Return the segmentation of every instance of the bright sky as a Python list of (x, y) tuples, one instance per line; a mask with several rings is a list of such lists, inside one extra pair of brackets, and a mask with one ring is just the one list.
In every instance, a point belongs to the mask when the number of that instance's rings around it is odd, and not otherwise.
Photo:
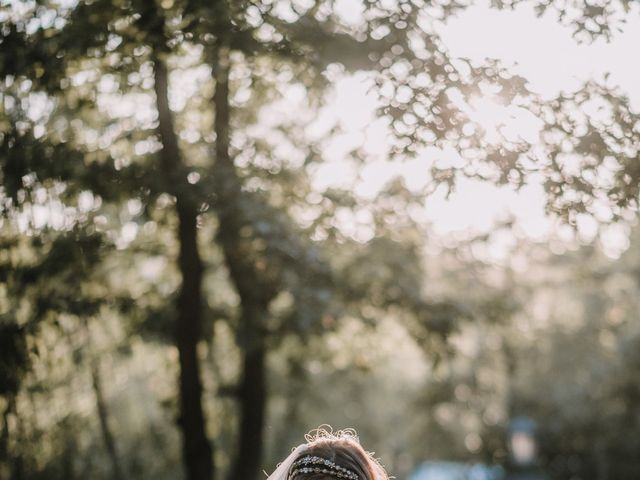
[[(640, 110), (640, 72), (634, 59), (640, 42), (640, 13), (635, 8), (625, 29), (609, 43), (600, 40), (590, 45), (576, 43), (568, 29), (549, 16), (537, 18), (530, 7), (524, 5), (513, 11), (501, 11), (479, 6), (469, 8), (448, 23), (441, 32), (453, 55), (481, 59), (488, 57), (498, 58), (514, 66), (514, 71), (529, 79), (531, 89), (545, 96), (552, 96), (563, 90), (574, 90), (587, 78), (602, 78), (605, 72), (610, 72), (610, 81), (618, 85), (630, 96), (633, 107)], [(338, 83), (332, 105), (317, 121), (320, 125), (335, 115), (348, 133), (332, 142), (326, 155), (335, 161), (323, 167), (317, 174), (318, 187), (337, 183), (348, 186), (365, 195), (372, 195), (396, 172), (402, 173), (409, 187), (419, 188), (428, 181), (428, 157), (401, 165), (388, 163), (385, 159), (386, 146), (384, 125), (373, 122), (374, 98), (367, 94), (366, 76), (355, 76)], [(427, 215), (437, 233), (459, 237), (465, 234), (487, 232), (497, 220), (512, 216), (516, 219), (516, 230), (522, 235), (538, 239), (547, 238), (551, 233), (567, 241), (573, 237), (570, 229), (557, 229), (544, 212), (544, 193), (540, 184), (529, 185), (518, 192), (475, 181), (461, 181), (458, 190), (447, 201), (442, 194), (434, 196), (427, 202)], [(346, 167), (344, 159), (351, 147), (365, 134), (367, 151), (378, 157), (365, 170), (354, 184), (353, 173)], [(600, 240), (606, 255), (617, 257), (628, 245), (626, 227), (610, 227), (601, 233)], [(478, 114), (490, 124), (500, 113), (490, 101), (478, 99)], [(596, 225), (586, 221), (580, 228), (582, 241), (592, 240), (596, 234)], [(338, 1), (338, 7), (347, 16), (357, 16), (348, 6), (358, 2)], [(494, 250), (499, 257), (507, 254), (509, 242), (502, 239), (503, 245)]]

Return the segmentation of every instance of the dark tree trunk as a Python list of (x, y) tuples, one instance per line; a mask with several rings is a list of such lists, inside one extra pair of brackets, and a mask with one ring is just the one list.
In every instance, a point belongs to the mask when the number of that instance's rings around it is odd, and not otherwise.
[[(21, 451), (18, 451), (13, 454), (10, 453), (10, 458), (11, 462), (10, 471), (11, 471), (9, 479), (12, 480), (22, 480), (26, 477), (25, 473), (24, 462)], [(8, 413), (16, 416), (16, 434), (17, 438), (27, 438), (24, 434), (22, 418), (17, 408), (16, 395), (11, 395), (9, 399)]]
[[(301, 355), (299, 351), (294, 351), (289, 354), (287, 376), (287, 389), (285, 393), (286, 405), (284, 420), (277, 438), (286, 439), (290, 438), (292, 431), (299, 431), (305, 429), (300, 408), (301, 404), (300, 400), (309, 387), (305, 362), (301, 359)], [(290, 450), (290, 446), (280, 445), (277, 452), (285, 456)], [(303, 349), (307, 344), (303, 343)]]
[(241, 413), (238, 450), (240, 454), (235, 463), (231, 475), (231, 480), (245, 480), (258, 478), (262, 455), (263, 430), (267, 397), (266, 388), (265, 347), (261, 332), (266, 306), (243, 306), (242, 321), (243, 325), (248, 331), (243, 343), (243, 358), (242, 377), (239, 392), (239, 401)]
[(178, 263), (182, 278), (182, 282), (177, 303), (177, 316), (175, 330), (175, 341), (179, 352), (180, 378), (179, 382), (180, 414), (179, 424), (182, 430), (184, 459), (188, 480), (211, 480), (214, 475), (212, 448), (206, 434), (206, 427), (202, 403), (202, 386), (200, 378), (200, 365), (197, 353), (197, 347), (201, 334), (202, 310), (202, 283), (203, 267), (197, 244), (197, 228), (198, 202), (190, 196), (183, 165), (173, 124), (173, 119), (168, 103), (168, 75), (166, 66), (162, 60), (156, 57), (154, 63), (155, 89), (159, 119), (159, 132), (163, 147), (160, 153), (167, 189), (176, 199), (176, 207), (179, 223), (177, 234), (180, 246)]
[(263, 434), (267, 396), (266, 379), (265, 320), (268, 314), (268, 306), (275, 293), (272, 285), (266, 285), (255, 265), (248, 257), (241, 233), (243, 223), (241, 182), (229, 153), (229, 135), (230, 115), (228, 78), (229, 72), (229, 51), (221, 45), (213, 71), (216, 87), (214, 96), (216, 143), (216, 158), (214, 173), (219, 223), (217, 239), (222, 247), (230, 275), (241, 301), (241, 314), (238, 336), (243, 358), (242, 375), (239, 391), (240, 419), (238, 454), (231, 470), (230, 480), (252, 480), (258, 478), (263, 448)]
[(9, 447), (9, 417), (12, 413), (12, 409), (14, 404), (13, 395), (9, 394), (6, 398), (6, 406), (2, 414), (2, 428), (0, 431), (0, 478), (8, 477), (11, 467)]
[(126, 478), (121, 464), (113, 433), (110, 427), (108, 408), (104, 396), (101, 377), (98, 362), (93, 363), (91, 370), (92, 381), (95, 397), (96, 395), (96, 403), (99, 420), (104, 443), (112, 466), (112, 478), (115, 480), (123, 480)]

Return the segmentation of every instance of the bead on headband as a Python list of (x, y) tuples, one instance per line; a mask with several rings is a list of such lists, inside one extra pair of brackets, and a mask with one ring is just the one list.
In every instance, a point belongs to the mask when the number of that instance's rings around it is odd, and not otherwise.
[(289, 480), (293, 480), (298, 474), (311, 473), (323, 473), (340, 479), (353, 480), (359, 480), (360, 478), (356, 472), (350, 469), (338, 465), (330, 460), (316, 456), (308, 455), (295, 462), (292, 466), (288, 478)]

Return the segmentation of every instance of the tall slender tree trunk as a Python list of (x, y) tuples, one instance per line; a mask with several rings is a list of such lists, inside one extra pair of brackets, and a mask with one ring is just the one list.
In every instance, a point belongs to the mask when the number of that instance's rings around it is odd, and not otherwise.
[[(296, 352), (290, 354), (288, 359), (286, 401), (286, 410), (283, 423), (277, 438), (288, 439), (292, 429), (298, 430), (303, 424), (302, 412), (300, 408), (301, 404), (300, 400), (308, 388), (308, 372), (305, 363), (300, 358), (300, 353)], [(290, 447), (282, 445), (278, 446), (278, 453), (285, 454)]]
[[(14, 453), (10, 453), (10, 480), (22, 480), (26, 477), (22, 453), (19, 450)], [(23, 427), (23, 420), (18, 410), (16, 398), (16, 394), (9, 396), (9, 403), (8, 413), (13, 414), (16, 419), (16, 429), (15, 433), (17, 438), (25, 438)]]
[(241, 180), (238, 176), (229, 152), (230, 109), (229, 100), (229, 50), (220, 45), (213, 73), (216, 86), (214, 96), (216, 143), (216, 159), (214, 169), (214, 180), (218, 204), (219, 227), (217, 239), (222, 247), (231, 278), (240, 297), (241, 309), (239, 332), (239, 343), (242, 350), (242, 376), (239, 389), (240, 419), (238, 454), (231, 470), (230, 480), (252, 480), (258, 478), (263, 448), (263, 435), (267, 397), (266, 372), (265, 320), (268, 314), (268, 305), (274, 294), (271, 288), (266, 288), (254, 264), (247, 260), (240, 231), (243, 225)]
[(91, 372), (93, 388), (96, 399), (97, 412), (99, 420), (104, 443), (112, 466), (112, 478), (115, 480), (123, 480), (126, 478), (117, 449), (115, 439), (109, 423), (109, 413), (103, 390), (101, 374), (98, 361), (96, 359), (91, 366)]
[(202, 283), (203, 267), (197, 243), (197, 227), (198, 205), (196, 200), (190, 196), (173, 122), (173, 117), (168, 105), (168, 72), (163, 60), (156, 56), (154, 63), (155, 89), (159, 119), (159, 132), (163, 147), (160, 153), (163, 172), (167, 186), (167, 190), (175, 196), (179, 224), (177, 233), (180, 246), (178, 262), (182, 280), (177, 303), (177, 316), (174, 335), (179, 354), (180, 374), (179, 386), (180, 408), (180, 426), (182, 430), (184, 459), (188, 480), (211, 480), (214, 475), (213, 452), (206, 433), (206, 425), (202, 404), (202, 386), (200, 378), (200, 364), (197, 352), (197, 345), (201, 336), (202, 308)]
[(12, 412), (14, 403), (13, 394), (10, 394), (5, 397), (6, 405), (2, 413), (2, 427), (0, 430), (0, 478), (8, 478), (11, 467), (11, 458), (9, 448), (10, 435), (9, 426), (9, 418)]
[(241, 320), (244, 328), (255, 330), (244, 335), (243, 346), (243, 356), (242, 377), (239, 392), (239, 400), (241, 416), (239, 433), (240, 433), (238, 450), (240, 454), (235, 463), (231, 475), (231, 480), (241, 480), (256, 479), (260, 469), (263, 446), (263, 433), (267, 398), (266, 383), (266, 353), (262, 329), (266, 307), (261, 305), (255, 306), (244, 305)]

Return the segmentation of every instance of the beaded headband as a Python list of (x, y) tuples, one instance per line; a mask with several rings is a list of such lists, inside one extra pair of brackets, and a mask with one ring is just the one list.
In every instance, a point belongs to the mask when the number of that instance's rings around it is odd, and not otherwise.
[(292, 465), (288, 478), (289, 480), (293, 480), (298, 474), (313, 473), (323, 473), (339, 479), (354, 480), (359, 480), (360, 476), (355, 471), (338, 465), (330, 460), (316, 456), (307, 455), (298, 460)]

